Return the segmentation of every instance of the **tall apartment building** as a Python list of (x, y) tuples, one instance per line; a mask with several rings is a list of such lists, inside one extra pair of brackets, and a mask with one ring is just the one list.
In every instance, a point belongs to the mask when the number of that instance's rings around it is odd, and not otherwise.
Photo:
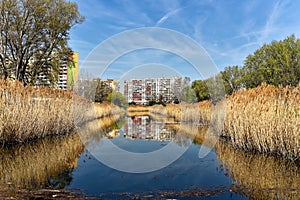
[(62, 90), (73, 89), (73, 87), (77, 84), (78, 78), (78, 70), (79, 64), (78, 66), (79, 58), (79, 54), (78, 52), (74, 52), (72, 56), (66, 60), (65, 61), (60, 67), (59, 71), (57, 87)]
[(170, 78), (154, 78), (136, 79), (124, 80), (124, 94), (126, 98), (128, 103), (134, 102), (138, 104), (146, 104), (151, 101), (155, 101), (170, 102), (176, 99), (180, 98), (182, 89), (189, 84), (190, 79), (187, 77), (181, 78), (183, 77), (174, 77)]
[[(62, 61), (62, 65), (59, 68), (58, 78), (56, 83), (55, 84), (56, 87), (63, 90), (72, 90), (77, 83), (78, 79), (78, 71), (79, 53), (74, 51), (72, 56)], [(37, 78), (36, 85), (42, 85), (46, 86), (50, 85), (49, 76), (44, 74), (45, 73), (40, 73)], [(48, 68), (51, 74), (51, 68)]]

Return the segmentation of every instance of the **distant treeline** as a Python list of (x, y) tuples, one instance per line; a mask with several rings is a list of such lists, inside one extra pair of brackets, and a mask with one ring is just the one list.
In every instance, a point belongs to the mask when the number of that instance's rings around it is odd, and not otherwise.
[[(265, 44), (252, 54), (248, 55), (244, 61), (244, 66), (228, 66), (218, 75), (222, 80), (224, 87), (225, 93), (229, 95), (242, 88), (254, 88), (260, 85), (264, 82), (276, 86), (292, 86), (294, 87), (298, 85), (300, 80), (300, 40), (293, 35), (292, 35), (283, 40), (275, 41), (269, 44)], [(209, 100), (215, 101), (211, 96), (211, 91), (209, 88), (212, 82), (212, 77), (211, 79), (201, 80), (197, 80), (193, 82), (191, 87), (195, 91), (198, 101)]]

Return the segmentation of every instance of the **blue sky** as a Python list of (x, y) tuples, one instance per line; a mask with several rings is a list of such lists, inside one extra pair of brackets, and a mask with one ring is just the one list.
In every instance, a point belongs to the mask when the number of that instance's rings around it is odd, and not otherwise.
[[(80, 61), (79, 63), (81, 68), (93, 68), (92, 74), (105, 79), (108, 78), (120, 79), (127, 73), (135, 74), (134, 70), (140, 66), (147, 68), (144, 74), (149, 74), (157, 69), (157, 66), (166, 67), (160, 75), (165, 76), (172, 76), (178, 74), (191, 77), (192, 80), (203, 78), (186, 60), (164, 51), (147, 49), (131, 52), (120, 57), (111, 64), (108, 69), (104, 72), (101, 60), (93, 60), (93, 66), (87, 66), (90, 64), (85, 60), (91, 60), (91, 56), (95, 51), (96, 47), (111, 37), (122, 32), (139, 28), (152, 27), (158, 27), (173, 30), (189, 37), (205, 49), (216, 66), (219, 70), (223, 70), (225, 66), (242, 65), (246, 56), (252, 53), (264, 43), (269, 43), (273, 40), (281, 40), (294, 33), (296, 37), (300, 37), (300, 22), (299, 17), (300, 1), (252, 0), (247, 1), (225, 0), (152, 0), (76, 0), (80, 13), (86, 17), (85, 22), (72, 28), (70, 35), (70, 46), (74, 51), (78, 51), (80, 55)], [(156, 65), (152, 71), (150, 63)], [(102, 73), (96, 74), (101, 71)]]

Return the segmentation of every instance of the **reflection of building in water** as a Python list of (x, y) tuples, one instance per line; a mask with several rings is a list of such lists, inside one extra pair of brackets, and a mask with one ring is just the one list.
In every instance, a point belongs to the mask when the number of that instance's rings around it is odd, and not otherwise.
[(175, 130), (167, 129), (162, 122), (151, 122), (151, 120), (149, 116), (136, 116), (132, 118), (128, 117), (126, 122), (127, 122), (124, 127), (124, 136), (125, 138), (138, 139), (149, 139), (163, 141), (172, 141), (174, 137), (175, 133)]

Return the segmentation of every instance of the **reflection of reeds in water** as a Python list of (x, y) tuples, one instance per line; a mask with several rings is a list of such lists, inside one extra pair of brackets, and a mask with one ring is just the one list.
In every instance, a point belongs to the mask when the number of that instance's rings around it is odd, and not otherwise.
[(166, 116), (159, 114), (149, 113), (148, 115), (152, 118), (150, 119), (154, 119), (153, 120), (161, 122), (165, 124), (178, 124), (178, 122), (175, 118), (174, 120), (174, 117)]
[(93, 120), (85, 123), (76, 129), (76, 131), (80, 136), (85, 145), (87, 145), (89, 141), (100, 141), (100, 139), (106, 136), (109, 132), (118, 127), (113, 126), (115, 125), (118, 126), (118, 123), (123, 123), (118, 121), (120, 118), (121, 120), (122, 115), (110, 115), (112, 116), (105, 117), (98, 119)]
[(163, 116), (160, 114), (155, 114), (151, 113), (150, 115), (153, 120), (159, 121), (164, 123), (168, 129), (170, 129), (175, 130), (176, 134), (177, 137), (181, 137), (188, 138), (192, 139), (194, 144), (201, 144), (207, 147), (213, 148), (214, 145), (218, 139), (216, 132), (215, 134), (215, 129), (211, 126), (200, 126), (197, 124), (195, 124), (187, 122), (187, 123), (183, 122), (179, 123), (173, 120), (175, 119), (173, 118)]
[(12, 184), (13, 187), (28, 188), (43, 188), (49, 185), (49, 177), (54, 177), (54, 178), (63, 172), (77, 167), (77, 160), (84, 147), (78, 135), (76, 134), (69, 134), (71, 135), (49, 138), (45, 138), (42, 140), (32, 143), (24, 144), (21, 146), (4, 148), (0, 150), (0, 180), (3, 188), (7, 184)]
[(248, 189), (245, 194), (248, 198), (261, 199), (298, 199), (300, 196), (300, 166), (290, 161), (283, 160), (270, 156), (260, 154), (256, 154), (235, 149), (231, 147), (223, 141), (221, 141), (216, 144), (215, 148), (220, 160), (229, 172), (237, 184), (240, 184)]
[[(60, 180), (55, 180), (55, 177), (62, 174), (67, 171), (77, 167), (79, 154), (83, 152), (84, 146), (83, 141), (85, 144), (90, 140), (98, 139), (99, 140), (104, 136), (100, 133), (106, 133), (110, 130), (110, 126), (115, 123), (120, 116), (114, 115), (115, 116), (106, 117), (88, 122), (81, 126), (77, 131), (81, 137), (76, 133), (69, 134), (64, 136), (51, 137), (47, 137), (41, 140), (20, 145), (21, 146), (13, 146), (0, 149), (0, 186), (5, 187), (5, 184), (11, 184), (15, 187), (26, 188), (44, 188)], [(61, 181), (66, 181), (69, 177), (63, 177)]]
[(182, 123), (184, 124), (177, 124), (167, 125), (168, 128), (173, 129), (176, 131), (177, 135), (181, 137), (188, 138), (192, 139), (194, 144), (200, 144), (210, 148), (213, 148), (215, 144), (218, 140), (218, 138), (214, 132), (214, 130), (212, 127), (206, 126), (196, 126), (188, 123), (186, 124)]

